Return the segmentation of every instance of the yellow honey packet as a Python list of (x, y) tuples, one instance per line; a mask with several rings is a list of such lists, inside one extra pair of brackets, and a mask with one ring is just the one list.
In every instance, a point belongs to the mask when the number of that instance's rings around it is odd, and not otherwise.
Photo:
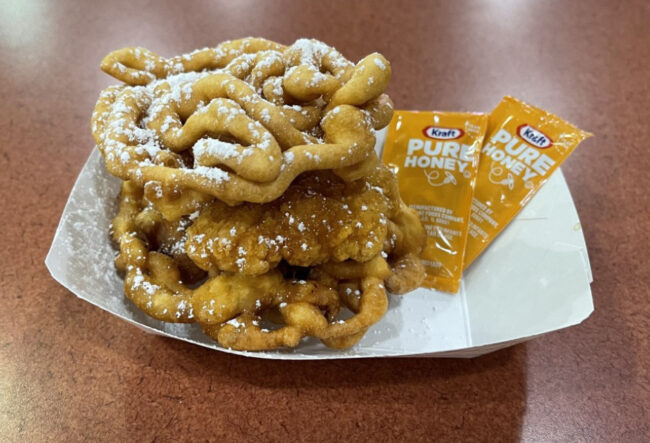
[(427, 241), (422, 257), (427, 273), (423, 286), (453, 293), (458, 292), (463, 268), (463, 260), (467, 236), (473, 190), (477, 174), (480, 150), (487, 127), (488, 115), (475, 113), (396, 111), (389, 126), (382, 160), (395, 169), (398, 177), (400, 193), (405, 203), (416, 210), (427, 232)]
[(465, 267), (469, 266), (474, 260), (515, 216), (541, 187), (581, 141), (593, 135), (580, 129), (552, 114), (511, 97), (506, 96), (490, 114), (486, 142), (482, 148), (477, 182), (472, 207), (469, 236), (465, 253)]

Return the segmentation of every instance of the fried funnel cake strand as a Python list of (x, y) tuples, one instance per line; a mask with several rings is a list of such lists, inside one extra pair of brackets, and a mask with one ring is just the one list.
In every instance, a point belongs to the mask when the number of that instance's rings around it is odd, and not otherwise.
[(385, 282), (388, 290), (394, 294), (403, 294), (411, 291), (420, 286), (425, 277), (425, 269), (420, 257), (426, 241), (426, 232), (415, 210), (408, 207), (401, 199), (399, 208), (395, 215), (389, 220), (389, 232), (390, 240), (385, 250), (388, 254), (388, 259), (392, 272)]
[(116, 260), (116, 267), (125, 273), (124, 282), (125, 295), (140, 309), (155, 319), (170, 322), (193, 322), (191, 303), (192, 291), (181, 283), (180, 270), (172, 258), (167, 255), (154, 251), (150, 251), (146, 236), (138, 230), (137, 219), (142, 210), (142, 190), (132, 182), (123, 182), (118, 213), (113, 221), (112, 232), (113, 239), (119, 246), (119, 254)]
[[(125, 48), (112, 52), (102, 60), (101, 67), (105, 72), (131, 86), (146, 85), (156, 80), (164, 79), (175, 74), (225, 69), (239, 78), (250, 76), (250, 82), (256, 89), (268, 82), (271, 97), (264, 97), (271, 101), (286, 94), (297, 101), (308, 102), (324, 96), (332, 108), (339, 104), (353, 104), (358, 106), (370, 103), (382, 95), (390, 78), (390, 66), (382, 56), (375, 53), (365, 58), (355, 66), (335, 49), (317, 40), (300, 39), (288, 47), (262, 38), (246, 38), (222, 43), (216, 47), (200, 49), (188, 54), (166, 59), (144, 48)], [(280, 79), (280, 85), (272, 83), (274, 78)], [(370, 105), (377, 106), (377, 102)]]
[(101, 94), (92, 117), (92, 132), (110, 173), (143, 186), (146, 182), (157, 181), (164, 189), (191, 189), (217, 198), (230, 204), (246, 201), (260, 203), (276, 199), (300, 173), (313, 170), (352, 168), (348, 171), (364, 171), (375, 142), (372, 130), (385, 126), (392, 115), (392, 104), (384, 92), (390, 78), (390, 64), (379, 54), (371, 54), (354, 66), (335, 50), (317, 41), (299, 40), (289, 48), (262, 39), (243, 39), (167, 60), (141, 48), (126, 48), (110, 54), (101, 65), (103, 69), (130, 85), (108, 87)]
[[(283, 346), (296, 347), (302, 337), (311, 336), (321, 339), (328, 347), (343, 348), (356, 344), (370, 327), (381, 319), (387, 310), (388, 302), (382, 281), (389, 271), (378, 264), (375, 269), (384, 269), (383, 273), (365, 275), (360, 283), (362, 290), (358, 311), (348, 320), (330, 321), (322, 311), (329, 297), (338, 297), (333, 289), (319, 290), (317, 284), (309, 281), (295, 282), (283, 280), (276, 270), (259, 276), (246, 277), (236, 274), (223, 274), (210, 280), (195, 292), (193, 307), (204, 331), (215, 339), (223, 346), (235, 349), (264, 350)], [(256, 309), (250, 305), (259, 301), (263, 307), (277, 306), (286, 326), (273, 330), (260, 327), (261, 317), (253, 313)], [(254, 293), (251, 297), (228, 297), (232, 292), (245, 294)], [(235, 315), (233, 319), (224, 322), (224, 318)], [(329, 296), (320, 295), (324, 290)], [(383, 261), (380, 256), (376, 261)]]
[(188, 54), (167, 59), (161, 57), (149, 50), (139, 47), (116, 50), (105, 57), (101, 63), (101, 69), (116, 78), (130, 85), (145, 85), (157, 79), (161, 79), (177, 73), (207, 70), (212, 70), (225, 67), (237, 57), (243, 54), (253, 54), (264, 51), (284, 51), (285, 46), (262, 38), (247, 38), (243, 39), (224, 42), (214, 48), (207, 48), (196, 50)]

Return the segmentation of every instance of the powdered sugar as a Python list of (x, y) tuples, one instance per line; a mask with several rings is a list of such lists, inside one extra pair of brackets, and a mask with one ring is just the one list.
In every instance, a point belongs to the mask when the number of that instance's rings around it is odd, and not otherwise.
[(260, 118), (263, 123), (267, 124), (270, 122), (271, 118), (271, 116), (269, 110), (266, 108), (265, 108), (261, 111), (260, 116)]
[(330, 51), (330, 48), (325, 44), (319, 41), (302, 38), (297, 40), (291, 47), (292, 50), (296, 50), (299, 54), (301, 64), (310, 65), (314, 65), (326, 54)]
[(153, 284), (147, 281), (138, 267), (136, 270), (136, 275), (132, 279), (131, 290), (136, 290), (141, 288), (150, 296), (154, 295), (159, 289), (160, 291), (160, 286)]
[(245, 325), (237, 320), (237, 318), (234, 318), (226, 322), (226, 324), (234, 326), (236, 328), (246, 327), (245, 326)]
[(376, 66), (383, 71), (387, 68), (385, 64), (379, 57), (380, 56), (375, 56), (373, 61)]
[(192, 148), (195, 158), (195, 165), (199, 165), (206, 162), (209, 159), (220, 159), (237, 158), (238, 162), (241, 163), (245, 157), (252, 155), (254, 151), (251, 147), (244, 148), (234, 144), (211, 138), (204, 138), (197, 141)]
[(214, 183), (219, 184), (230, 179), (229, 174), (225, 171), (218, 168), (201, 166), (199, 166), (187, 171), (188, 172), (196, 175), (206, 179)]

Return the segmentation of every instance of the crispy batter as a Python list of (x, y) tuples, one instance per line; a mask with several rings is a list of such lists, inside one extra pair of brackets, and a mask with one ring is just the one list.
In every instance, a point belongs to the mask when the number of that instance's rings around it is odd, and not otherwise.
[(385, 280), (386, 287), (392, 294), (403, 294), (411, 291), (420, 286), (424, 279), (425, 275), (425, 269), (423, 264), (418, 255), (411, 253), (398, 258), (390, 263), (391, 273)]
[[(116, 267), (125, 273), (124, 280), (125, 295), (140, 309), (155, 319), (171, 322), (194, 322), (190, 303), (192, 294), (192, 290), (182, 283), (180, 270), (174, 259), (153, 249), (152, 241), (148, 238), (153, 232), (157, 217), (144, 207), (142, 198), (143, 190), (131, 182), (124, 182), (121, 189), (119, 211), (113, 221), (112, 232), (113, 238), (118, 245), (120, 251), (116, 261)], [(151, 231), (148, 236), (146, 230)]]
[(246, 274), (262, 274), (275, 267), (282, 259), (295, 266), (312, 266), (331, 261), (338, 262), (350, 259), (360, 262), (366, 262), (381, 253), (387, 234), (388, 219), (386, 214), (391, 214), (393, 204), (384, 193), (383, 189), (365, 180), (346, 183), (331, 172), (304, 174), (277, 200), (266, 204), (245, 204), (235, 207), (229, 207), (222, 203), (215, 201), (203, 209), (193, 226), (189, 228), (186, 248), (191, 259), (204, 270), (215, 269)]
[[(235, 349), (256, 350), (265, 350), (284, 346), (295, 347), (303, 336), (313, 336), (322, 340), (329, 347), (340, 349), (349, 347), (357, 343), (371, 326), (381, 319), (388, 306), (387, 296), (380, 278), (368, 274), (359, 283), (361, 288), (358, 305), (352, 317), (346, 320), (335, 320), (321, 312), (330, 300), (339, 300), (333, 288), (322, 287), (311, 281), (297, 281), (284, 280), (276, 270), (263, 275), (247, 277), (237, 274), (222, 274), (210, 280), (195, 292), (192, 303), (203, 330), (223, 346)], [(262, 327), (260, 312), (269, 306), (278, 307), (284, 323), (280, 328), (272, 330)]]

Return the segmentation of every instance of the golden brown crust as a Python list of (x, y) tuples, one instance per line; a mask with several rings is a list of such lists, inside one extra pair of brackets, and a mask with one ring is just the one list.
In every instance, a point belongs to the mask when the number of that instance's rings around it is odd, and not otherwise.
[(350, 259), (362, 262), (370, 260), (381, 252), (388, 232), (386, 213), (390, 213), (393, 202), (387, 199), (381, 187), (375, 186), (364, 180), (346, 183), (330, 172), (305, 174), (296, 180), (281, 197), (267, 204), (253, 204), (249, 203), (234, 207), (215, 201), (205, 206), (188, 232), (187, 250), (191, 258), (202, 268), (208, 270), (213, 267), (223, 271), (251, 274), (262, 274), (275, 267), (282, 260), (293, 266), (312, 266), (331, 261), (339, 262)]

